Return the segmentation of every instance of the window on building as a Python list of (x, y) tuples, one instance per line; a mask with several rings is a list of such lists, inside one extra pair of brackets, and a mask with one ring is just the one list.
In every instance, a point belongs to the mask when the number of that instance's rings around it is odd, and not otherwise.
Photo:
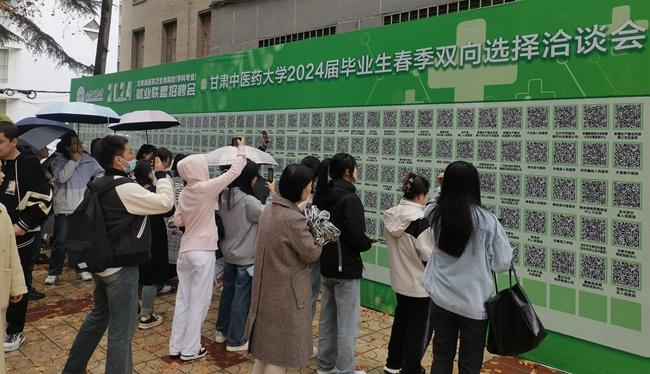
[(323, 28), (302, 32), (291, 34), (259, 40), (258, 45), (260, 47), (264, 47), (288, 43), (296, 41), (308, 39), (318, 37), (323, 37), (337, 34), (336, 33), (336, 26), (328, 26)]
[(199, 13), (198, 20), (197, 45), (197, 57), (203, 57), (208, 56), (210, 51), (211, 37), (211, 11), (207, 11)]
[(473, 9), (492, 6), (517, 1), (515, 0), (462, 0), (458, 1), (453, 1), (435, 6), (408, 11), (388, 14), (384, 14), (384, 23), (385, 25), (410, 21), (452, 13)]
[(0, 49), (0, 83), (8, 83), (9, 54), (9, 50), (7, 49)]
[(7, 107), (7, 100), (0, 100), (0, 113), (5, 113), (6, 115)]
[(144, 51), (145, 33), (145, 29), (141, 29), (133, 31), (132, 36), (133, 34), (132, 41), (132, 59), (131, 64), (132, 68), (139, 68), (144, 66)]
[(163, 23), (162, 48), (162, 63), (170, 63), (176, 61), (177, 22), (176, 20), (174, 20)]

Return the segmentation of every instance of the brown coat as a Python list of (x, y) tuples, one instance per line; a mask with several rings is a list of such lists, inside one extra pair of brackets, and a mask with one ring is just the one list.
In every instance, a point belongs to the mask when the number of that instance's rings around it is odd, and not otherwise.
[(249, 350), (252, 355), (266, 364), (272, 364), (284, 367), (299, 367), (307, 365), (312, 352), (311, 309), (311, 282), (309, 265), (320, 257), (321, 247), (316, 245), (308, 229), (307, 220), (298, 207), (293, 203), (276, 194), (260, 217), (257, 240), (252, 295), (246, 330), (246, 335), (249, 340)]

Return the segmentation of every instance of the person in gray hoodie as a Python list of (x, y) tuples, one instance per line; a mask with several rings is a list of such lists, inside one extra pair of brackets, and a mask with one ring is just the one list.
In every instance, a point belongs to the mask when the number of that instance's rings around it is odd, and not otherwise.
[[(215, 343), (226, 343), (226, 351), (248, 351), (248, 344), (245, 337), (245, 329), (250, 305), (252, 281), (252, 266), (255, 261), (255, 245), (259, 219), (265, 206), (255, 196), (253, 188), (257, 180), (260, 167), (249, 159), (240, 176), (231, 183), (228, 188), (222, 192), (219, 201), (219, 211), (226, 235), (221, 240), (220, 244), (225, 264), (223, 286), (218, 312), (215, 335)], [(275, 185), (273, 181), (266, 185), (270, 193), (275, 192)]]

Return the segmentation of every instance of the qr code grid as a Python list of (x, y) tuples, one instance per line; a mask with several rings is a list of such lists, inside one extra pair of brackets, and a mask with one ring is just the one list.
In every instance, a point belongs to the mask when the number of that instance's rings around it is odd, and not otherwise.
[(576, 228), (577, 224), (576, 220), (576, 216), (572, 215), (561, 214), (557, 214), (553, 213), (552, 216), (552, 235), (572, 239), (576, 237)]
[(474, 142), (471, 140), (457, 140), (456, 145), (456, 154), (458, 159), (472, 160), (474, 156)]
[(444, 139), (437, 139), (436, 142), (436, 147), (435, 151), (437, 159), (438, 158), (451, 159), (452, 157), (453, 145), (453, 141), (452, 140)]
[(335, 150), (335, 139), (334, 137), (326, 136), (323, 140), (323, 151), (328, 154), (332, 154)]
[(412, 138), (403, 138), (399, 139), (399, 156), (402, 157), (406, 157), (411, 158), (413, 157), (414, 147), (414, 139)]
[(366, 180), (370, 182), (378, 182), (379, 178), (379, 168), (377, 164), (366, 164), (365, 177)]
[(337, 152), (341, 153), (345, 153), (349, 152), (349, 138), (345, 137), (338, 137), (337, 140)]
[(642, 118), (642, 111), (641, 104), (617, 104), (614, 108), (614, 128), (621, 129), (641, 129), (642, 127), (641, 116)]
[(531, 129), (541, 129), (549, 127), (549, 107), (529, 107), (527, 110), (527, 127)]
[(417, 142), (417, 157), (422, 158), (427, 158), (432, 156), (433, 154), (433, 141), (429, 139), (418, 139)]
[(326, 112), (325, 115), (325, 127), (330, 128), (335, 128), (336, 126), (336, 113), (332, 112)]
[(553, 199), (561, 201), (576, 201), (576, 180), (573, 178), (567, 178), (555, 177), (552, 181), (552, 189)]
[(608, 126), (608, 105), (585, 105), (583, 109), (583, 128), (588, 130), (595, 129), (606, 129)]
[(440, 128), (452, 128), (453, 126), (453, 109), (440, 109), (438, 110), (437, 111), (437, 127)]
[(306, 128), (310, 127), (310, 113), (300, 113), (299, 121), (301, 129), (302, 128)]
[(504, 195), (519, 196), (521, 188), (521, 180), (520, 175), (512, 174), (502, 174), (500, 179), (500, 186), (501, 194)]
[(554, 128), (559, 129), (573, 129), (577, 128), (577, 106), (560, 106), (555, 108), (554, 113)]
[(365, 112), (359, 111), (352, 113), (352, 127), (355, 128), (364, 128), (365, 126)]
[(581, 180), (581, 202), (586, 204), (605, 205), (607, 202), (607, 181), (599, 180)]
[(617, 143), (614, 147), (614, 166), (617, 168), (641, 168), (641, 143)]
[(479, 174), (480, 186), (481, 193), (492, 194), (496, 194), (496, 173), (490, 173), (486, 172)]
[(573, 252), (564, 251), (552, 249), (551, 252), (551, 271), (554, 273), (566, 275), (571, 276), (575, 276), (576, 272), (576, 254)]
[(604, 257), (589, 255), (585, 254), (581, 254), (580, 267), (580, 276), (583, 278), (595, 281), (601, 282), (605, 282), (607, 278), (606, 276), (607, 270), (607, 259)]
[(365, 191), (364, 194), (364, 207), (367, 209), (376, 209), (378, 206), (378, 196), (377, 192), (373, 191)]
[(380, 113), (377, 111), (371, 111), (367, 112), (367, 127), (370, 128), (379, 128), (380, 126)]
[(639, 223), (622, 221), (614, 221), (612, 225), (613, 237), (613, 241), (615, 245), (624, 247), (633, 248), (637, 249), (640, 248), (641, 234), (641, 224)]
[(278, 128), (282, 128), (286, 127), (286, 123), (287, 117), (285, 113), (280, 113), (282, 114), (278, 114), (276, 118), (276, 125)]
[(635, 263), (614, 259), (612, 261), (612, 283), (615, 285), (629, 288), (640, 289), (641, 271), (641, 266), (639, 263)]
[(301, 152), (308, 152), (309, 150), (309, 137), (300, 137), (299, 139), (298, 146), (298, 150)]
[(577, 165), (577, 143), (573, 142), (555, 142), (553, 149), (553, 163), (557, 165)]
[[(257, 115), (256, 116), (255, 125), (257, 129), (263, 128), (265, 123), (264, 120), (264, 116), (263, 114), (259, 114)], [(308, 114), (307, 114), (308, 116), (310, 115)]]
[(525, 194), (527, 198), (542, 199), (546, 199), (548, 196), (548, 178), (544, 176), (525, 176)]
[(524, 231), (532, 233), (541, 234), (545, 234), (547, 230), (546, 228), (547, 222), (547, 217), (546, 212), (541, 211), (525, 210), (524, 217)]
[(288, 127), (291, 128), (297, 128), (298, 126), (298, 117), (297, 113), (290, 113), (288, 116)]
[(339, 112), (338, 115), (338, 127), (341, 128), (346, 128), (350, 127), (350, 116), (349, 112)]
[(548, 163), (548, 143), (544, 141), (530, 141), (526, 143), (526, 154), (528, 163), (539, 164), (543, 164)]
[(475, 121), (475, 109), (457, 109), (457, 128), (473, 128)]
[(525, 267), (533, 269), (544, 270), (546, 269), (546, 248), (542, 247), (529, 245), (525, 245), (524, 250), (524, 255), (523, 262)]
[(395, 167), (390, 165), (382, 165), (381, 170), (381, 179), (382, 183), (391, 184), (395, 183)]
[(517, 208), (501, 207), (500, 212), (500, 216), (499, 220), (503, 227), (508, 230), (516, 230), (516, 231), (520, 230), (521, 220), (521, 216), (520, 209)]
[(297, 144), (296, 137), (292, 136), (288, 136), (286, 139), (286, 149), (288, 152), (295, 151), (297, 147)]
[(372, 154), (374, 155), (379, 154), (379, 150), (380, 142), (379, 138), (375, 137), (367, 137), (366, 140), (366, 153), (368, 154)]
[(384, 111), (383, 114), (383, 128), (388, 128), (392, 129), (397, 127), (397, 112), (395, 111)]
[(520, 248), (520, 244), (515, 242), (511, 242), (510, 244), (513, 251), (512, 255), (512, 259), (511, 263), (514, 265), (519, 265), (520, 261), (520, 253), (521, 249)]
[(351, 150), (353, 154), (362, 154), (364, 149), (364, 138), (362, 137), (352, 137), (351, 146)]
[(497, 121), (497, 108), (479, 108), (478, 127), (481, 128), (489, 128), (496, 129), (498, 124)]
[(522, 108), (502, 108), (502, 128), (507, 129), (522, 129), (522, 116), (523, 118)]
[(400, 127), (403, 128), (414, 128), (415, 126), (414, 120), (415, 112), (412, 110), (403, 110), (401, 111), (400, 112)]
[(618, 207), (641, 208), (641, 184), (632, 182), (614, 182), (613, 187), (613, 205)]
[(316, 153), (320, 153), (321, 151), (321, 147), (322, 143), (321, 141), (321, 137), (317, 136), (312, 136), (310, 142), (310, 151)]
[(418, 127), (421, 128), (432, 128), (433, 126), (433, 111), (431, 110), (419, 110), (418, 113)]
[(394, 206), (394, 194), (392, 193), (386, 192), (382, 192), (380, 196), (380, 208), (383, 212), (384, 211)]
[(478, 160), (485, 161), (490, 161), (497, 162), (497, 140), (478, 140), (478, 150), (477, 152), (478, 156)]
[(586, 142), (582, 144), (582, 166), (603, 167), (608, 167), (608, 143), (600, 143)]
[(518, 163), (521, 162), (521, 150), (522, 146), (521, 142), (517, 141), (501, 141), (501, 162), (514, 162)]
[(394, 139), (390, 138), (383, 138), (382, 141), (382, 154), (385, 156), (395, 156), (396, 154), (396, 143)]
[(601, 243), (606, 243), (606, 237), (607, 223), (606, 219), (590, 217), (581, 217), (581, 240), (594, 242)]

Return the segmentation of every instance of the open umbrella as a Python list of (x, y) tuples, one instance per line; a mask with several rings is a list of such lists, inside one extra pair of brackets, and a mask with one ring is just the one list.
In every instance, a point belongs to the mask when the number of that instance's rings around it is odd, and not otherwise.
[(66, 124), (62, 122), (45, 119), (41, 118), (33, 117), (27, 117), (17, 122), (16, 125), (19, 131), (19, 134), (23, 134), (30, 130), (41, 127), (57, 127), (71, 132), (72, 128)]
[(146, 142), (148, 143), (148, 130), (164, 129), (180, 125), (179, 121), (172, 116), (162, 111), (156, 110), (143, 110), (141, 111), (136, 111), (124, 114), (118, 123), (109, 125), (108, 128), (114, 131), (145, 131)]
[(49, 103), (36, 113), (36, 117), (41, 118), (64, 122), (69, 122), (91, 124), (106, 124), (119, 122), (120, 118), (115, 111), (110, 108), (89, 103), (79, 102), (70, 102), (66, 103)]
[[(238, 149), (233, 146), (224, 146), (206, 154), (206, 158), (208, 165), (213, 166), (232, 165), (237, 159)], [(277, 166), (277, 161), (269, 154), (256, 148), (249, 146), (245, 146), (245, 156), (250, 160), (261, 165), (270, 165)]]
[(30, 129), (19, 136), (19, 139), (23, 141), (31, 146), (36, 150), (40, 150), (57, 139), (58, 139), (68, 132), (73, 131), (72, 129), (53, 126), (44, 126)]

